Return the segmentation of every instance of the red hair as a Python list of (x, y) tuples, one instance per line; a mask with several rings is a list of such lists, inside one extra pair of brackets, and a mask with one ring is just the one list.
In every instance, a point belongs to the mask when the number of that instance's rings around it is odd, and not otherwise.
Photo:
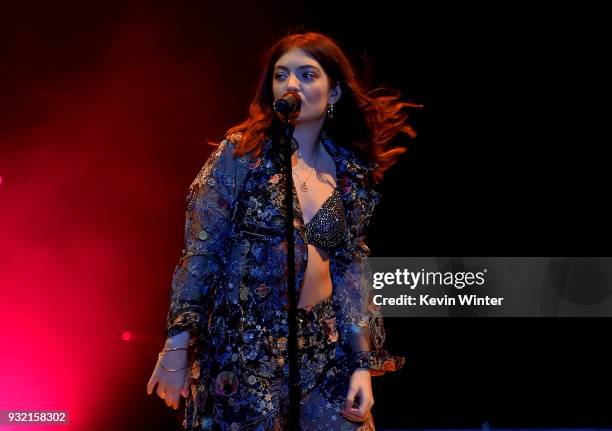
[[(408, 115), (402, 109), (412, 107), (421, 107), (421, 105), (401, 101), (398, 91), (386, 88), (367, 91), (359, 82), (351, 64), (336, 42), (323, 34), (310, 32), (288, 35), (277, 42), (266, 54), (266, 62), (256, 94), (249, 108), (249, 116), (246, 120), (230, 129), (227, 134), (242, 133), (234, 153), (237, 157), (253, 151), (253, 157), (259, 157), (261, 153), (261, 145), (268, 136), (274, 127), (278, 127), (279, 122), (273, 108), (274, 98), (272, 88), (274, 65), (280, 57), (293, 48), (300, 48), (318, 61), (328, 76), (332, 88), (339, 82), (343, 93), (336, 105), (333, 119), (326, 118), (323, 128), (336, 144), (352, 149), (364, 162), (376, 162), (377, 166), (372, 175), (373, 183), (378, 183), (382, 180), (384, 172), (392, 166), (406, 149), (402, 147), (388, 148), (391, 140), (401, 133), (414, 138), (417, 134), (407, 122)], [(383, 90), (379, 96), (375, 94)]]

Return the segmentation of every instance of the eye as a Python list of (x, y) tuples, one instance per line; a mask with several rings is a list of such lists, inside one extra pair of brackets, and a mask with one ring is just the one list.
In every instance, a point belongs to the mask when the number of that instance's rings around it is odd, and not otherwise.
[(317, 77), (317, 75), (315, 73), (311, 72), (306, 72), (302, 75), (306, 78), (309, 79), (313, 79)]
[(281, 79), (284, 77), (284, 74), (280, 72), (278, 72), (274, 74), (274, 79), (280, 80)]

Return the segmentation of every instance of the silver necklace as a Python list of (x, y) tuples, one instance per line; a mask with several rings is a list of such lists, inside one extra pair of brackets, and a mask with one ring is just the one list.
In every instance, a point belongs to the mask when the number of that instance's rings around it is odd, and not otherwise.
[(318, 145), (317, 148), (317, 154), (316, 154), (314, 163), (310, 173), (306, 179), (305, 180), (295, 171), (293, 171), (293, 172), (301, 183), (300, 187), (303, 192), (307, 192), (309, 190), (307, 184), (307, 182), (315, 171), (316, 165), (318, 158), (319, 151), (318, 150)]

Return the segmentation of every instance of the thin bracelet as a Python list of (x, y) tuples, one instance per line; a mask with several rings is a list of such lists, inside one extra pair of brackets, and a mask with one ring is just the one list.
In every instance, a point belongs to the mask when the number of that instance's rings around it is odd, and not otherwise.
[(162, 351), (171, 351), (184, 350), (188, 350), (188, 348), (182, 347), (176, 347), (172, 348), (163, 348)]
[[(178, 369), (172, 369), (166, 368), (163, 364), (161, 360), (159, 362), (160, 367), (165, 370), (171, 372), (176, 372), (181, 371), (187, 368), (188, 364), (183, 367), (184, 368)], [(162, 353), (161, 351), (158, 355), (158, 357), (161, 357)]]
[[(157, 355), (160, 356), (166, 351), (189, 350), (187, 348), (181, 347), (176, 347), (172, 348), (165, 348)], [(167, 371), (172, 372), (176, 372), (184, 370), (187, 366), (186, 364), (184, 368), (178, 369), (170, 369), (165, 367), (161, 361), (160, 360), (160, 364), (161, 368)]]
[(172, 372), (176, 372), (181, 371), (187, 368), (187, 365), (180, 369), (172, 369), (166, 368), (160, 361), (160, 364), (161, 368), (167, 371)]

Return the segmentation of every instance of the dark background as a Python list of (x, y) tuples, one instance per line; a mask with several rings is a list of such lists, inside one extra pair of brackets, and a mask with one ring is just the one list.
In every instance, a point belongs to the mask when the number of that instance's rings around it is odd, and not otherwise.
[[(373, 256), (610, 256), (610, 243), (606, 142), (595, 133), (602, 116), (584, 95), (596, 89), (602, 59), (597, 47), (600, 37), (597, 11), (541, 8), (515, 3), (497, 6), (453, 6), (375, 2), (371, 4), (308, 2), (219, 2), (185, 1), (174, 4), (105, 1), (96, 4), (31, 2), (6, 7), (0, 19), (2, 37), (0, 127), (0, 175), (13, 175), (11, 160), (26, 152), (84, 152), (114, 162), (111, 168), (91, 175), (106, 182), (92, 201), (75, 188), (71, 214), (88, 214), (108, 236), (128, 236), (129, 252), (143, 239), (156, 238), (151, 246), (139, 247), (137, 259), (148, 259), (141, 282), (122, 287), (132, 291), (118, 307), (118, 326), (146, 335), (116, 355), (125, 360), (120, 388), (92, 386), (92, 391), (105, 391), (105, 412), (92, 413), (92, 423), (117, 429), (171, 429), (178, 416), (158, 399), (143, 394), (162, 339), (171, 271), (181, 249), (184, 192), (209, 152), (203, 141), (219, 139), (225, 130), (244, 118), (258, 78), (264, 49), (292, 28), (329, 33), (353, 58), (359, 70), (369, 69), (374, 85), (386, 84), (399, 89), (407, 100), (425, 105), (411, 116), (418, 138), (400, 141), (410, 148), (380, 186), (383, 197), (368, 234)], [(606, 348), (611, 320), (596, 318), (465, 318), (387, 319), (389, 351), (407, 356), (405, 371), (375, 379), (375, 418), (379, 428), (479, 428), (486, 420), (494, 427), (612, 427), (608, 393), (612, 383), (612, 356)], [(43, 142), (27, 132), (44, 124), (60, 125), (46, 128)], [(76, 130), (93, 123), (95, 139)]]

